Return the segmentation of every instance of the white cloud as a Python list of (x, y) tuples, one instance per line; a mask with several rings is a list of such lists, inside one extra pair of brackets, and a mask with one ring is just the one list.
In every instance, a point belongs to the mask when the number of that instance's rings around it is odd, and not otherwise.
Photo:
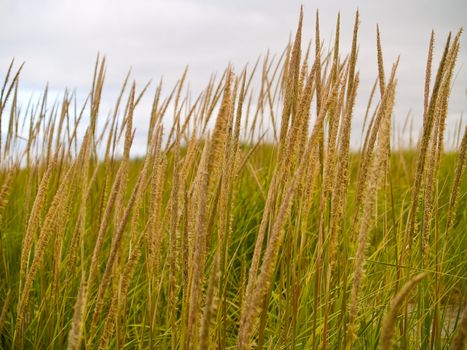
[[(0, 76), (3, 76), (11, 58), (27, 62), (20, 83), (25, 92), (40, 91), (48, 81), (52, 91), (60, 91), (67, 87), (84, 94), (90, 87), (92, 72), (97, 52), (104, 53), (109, 61), (104, 106), (111, 108), (113, 98), (129, 68), (133, 67), (133, 75), (140, 85), (151, 79), (158, 81), (163, 74), (168, 86), (178, 78), (186, 64), (190, 64), (190, 85), (196, 92), (203, 87), (212, 72), (221, 71), (230, 61), (239, 69), (248, 61), (253, 61), (268, 49), (279, 54), (296, 26), (300, 1), (261, 0), (251, 1), (212, 1), (86, 0), (2, 0), (0, 6)], [(314, 12), (316, 7), (320, 8), (321, 36), (328, 42), (333, 34), (337, 12), (342, 11), (342, 49), (349, 49), (355, 9), (360, 8), (361, 22), (359, 41), (359, 67), (361, 75), (361, 87), (358, 97), (358, 111), (365, 108), (367, 98), (376, 74), (375, 31), (376, 22), (381, 26), (385, 64), (387, 71), (400, 53), (401, 57), (398, 73), (397, 114), (402, 120), (410, 108), (418, 121), (422, 108), (422, 95), (427, 47), (431, 28), (437, 32), (436, 48), (437, 58), (442, 50), (446, 33), (466, 25), (467, 2), (461, 0), (451, 1), (350, 1), (304, 1), (306, 38), (310, 37), (314, 29)], [(467, 56), (467, 41), (464, 34), (458, 64), (460, 71), (452, 94), (450, 115), (459, 115), (466, 105), (467, 74), (465, 65)], [(355, 117), (358, 122), (363, 116), (357, 113)]]

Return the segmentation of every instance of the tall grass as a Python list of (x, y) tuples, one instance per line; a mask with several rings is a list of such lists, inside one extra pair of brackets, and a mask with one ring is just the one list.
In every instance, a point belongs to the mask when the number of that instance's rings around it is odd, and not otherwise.
[(355, 17), (350, 53), (343, 53), (340, 44), (342, 29), (338, 15), (334, 43), (326, 49), (320, 38), (319, 16), (316, 12), (314, 45), (303, 46), (304, 17), (301, 12), (296, 34), (280, 57), (270, 57), (237, 71), (229, 65), (220, 79), (213, 78), (195, 100), (187, 89), (187, 70), (166, 95), (161, 83), (156, 87), (148, 124), (145, 156), (139, 159), (131, 157), (141, 99), (151, 91), (149, 84), (140, 88), (127, 75), (112, 112), (104, 119), (100, 106), (105, 84), (106, 61), (98, 56), (88, 98), (80, 107), (75, 93), (64, 92), (62, 102), (50, 105), (47, 88), (39, 101), (24, 108), (18, 101), (21, 68), (12, 62), (4, 78), (0, 96), (0, 124), (8, 127), (0, 143), (0, 347), (20, 349), (146, 348), (150, 349), (267, 348), (339, 349), (370, 348), (464, 348), (466, 329), (466, 177), (467, 129), (455, 152), (445, 151), (445, 127), (461, 32), (448, 38), (432, 83), (434, 32), (429, 44), (425, 83), (419, 90), (424, 94), (424, 113), (418, 118), (422, 128), (417, 146), (410, 150), (392, 143), (393, 109), (396, 100), (398, 59), (386, 73), (380, 27), (376, 27), (376, 81), (366, 109), (361, 151), (352, 151), (350, 142), (353, 120), (363, 117), (354, 112), (359, 89), (358, 54), (359, 13)]

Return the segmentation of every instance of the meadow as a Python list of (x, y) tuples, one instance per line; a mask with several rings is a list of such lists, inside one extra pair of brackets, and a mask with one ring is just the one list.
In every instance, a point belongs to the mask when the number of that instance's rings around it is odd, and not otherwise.
[[(378, 28), (375, 34), (375, 56), (379, 65), (365, 115), (353, 115), (358, 91), (358, 12), (355, 21), (350, 52), (340, 51), (340, 24), (337, 18), (334, 44), (326, 48), (320, 38), (318, 17), (312, 46), (302, 43), (302, 13), (294, 37), (279, 57), (266, 56), (240, 70), (228, 65), (222, 76), (212, 79), (198, 97), (189, 93), (186, 71), (173, 88), (144, 86), (138, 88), (128, 75), (110, 114), (100, 108), (106, 73), (105, 57), (97, 58), (88, 99), (80, 105), (74, 93), (64, 92), (62, 99), (53, 104), (45, 91), (41, 100), (24, 107), (18, 101), (22, 66), (12, 62), (4, 77), (0, 95), (0, 206), (0, 345), (2, 349), (364, 349), (465, 349), (467, 338), (467, 182), (466, 173), (467, 129), (460, 122), (453, 141), (445, 137), (449, 98), (454, 79), (461, 30), (445, 39), (440, 61), (433, 62), (434, 32), (422, 64), (426, 66), (423, 115), (416, 116), (421, 131), (412, 148), (403, 147), (393, 127), (398, 61), (387, 64)], [(138, 107), (143, 96), (154, 94), (144, 158), (131, 157)], [(350, 139), (355, 118), (364, 118), (361, 148), (352, 149)], [(454, 149), (444, 147), (449, 140)]]

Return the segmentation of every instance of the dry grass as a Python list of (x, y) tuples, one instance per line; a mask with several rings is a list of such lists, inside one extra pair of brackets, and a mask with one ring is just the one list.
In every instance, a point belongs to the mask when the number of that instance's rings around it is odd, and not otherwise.
[[(367, 105), (361, 152), (352, 152), (350, 140), (359, 85), (358, 46), (359, 13), (355, 18), (351, 51), (347, 54), (340, 50), (340, 15), (337, 20), (335, 42), (327, 49), (320, 39), (319, 14), (315, 20), (315, 45), (303, 50), (304, 15), (301, 11), (296, 34), (279, 58), (267, 55), (261, 63), (237, 71), (229, 65), (220, 79), (213, 78), (195, 100), (187, 89), (188, 71), (166, 95), (161, 83), (156, 87), (147, 131), (146, 152), (142, 159), (131, 158), (140, 102), (148, 93), (150, 85), (140, 88), (127, 75), (112, 112), (103, 120), (100, 104), (105, 81), (105, 58), (97, 58), (89, 97), (80, 107), (76, 95), (65, 92), (62, 102), (51, 107), (45, 90), (43, 98), (23, 111), (17, 100), (21, 67), (9, 66), (0, 95), (0, 115), (7, 128), (0, 143), (0, 348), (138, 349), (281, 348), (325, 349), (386, 348), (462, 348), (465, 339), (466, 311), (461, 316), (466, 294), (466, 177), (467, 128), (456, 152), (446, 152), (445, 125), (461, 35), (449, 36), (432, 85), (434, 32), (430, 39), (426, 72), (421, 136), (416, 149), (403, 149), (391, 143), (398, 60), (386, 76), (380, 28), (376, 27), (376, 80)], [(458, 307), (456, 327), (446, 328), (445, 307)]]

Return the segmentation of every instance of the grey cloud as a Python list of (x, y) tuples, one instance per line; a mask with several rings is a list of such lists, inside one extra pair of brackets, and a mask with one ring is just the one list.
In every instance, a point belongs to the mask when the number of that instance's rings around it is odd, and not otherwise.
[[(226, 1), (210, 0), (206, 1), (90, 0), (75, 1), (69, 0), (2, 0), (0, 4), (0, 73), (4, 73), (12, 56), (27, 63), (22, 78), (22, 88), (29, 93), (41, 90), (47, 81), (53, 91), (62, 91), (66, 86), (84, 95), (91, 84), (91, 75), (97, 52), (105, 54), (109, 62), (104, 107), (109, 108), (126, 72), (132, 66), (134, 78), (142, 85), (150, 79), (158, 81), (163, 74), (168, 87), (178, 78), (186, 65), (190, 65), (190, 85), (196, 91), (202, 88), (213, 72), (220, 71), (231, 61), (239, 70), (247, 61), (251, 62), (269, 49), (278, 55), (295, 29), (301, 1), (258, 0)], [(467, 3), (461, 0), (443, 1), (432, 0), (402, 1), (318, 1), (303, 1), (305, 12), (305, 37), (310, 38), (314, 29), (315, 9), (319, 7), (322, 38), (327, 42), (332, 39), (337, 12), (342, 12), (342, 49), (349, 50), (355, 9), (359, 8), (361, 15), (359, 46), (359, 69), (361, 76), (361, 87), (357, 102), (357, 111), (364, 110), (369, 92), (376, 76), (375, 25), (379, 22), (382, 33), (385, 66), (388, 71), (399, 54), (401, 58), (398, 74), (396, 116), (398, 120), (405, 118), (407, 111), (412, 108), (416, 120), (420, 120), (424, 74), (428, 41), (432, 28), (436, 31), (436, 53), (438, 58), (448, 31), (455, 31), (466, 24)], [(463, 36), (458, 64), (458, 74), (452, 95), (450, 112), (453, 117), (447, 123), (455, 123), (466, 105), (467, 72), (465, 66), (467, 55), (467, 37)], [(362, 113), (356, 113), (356, 125), (361, 124)]]

